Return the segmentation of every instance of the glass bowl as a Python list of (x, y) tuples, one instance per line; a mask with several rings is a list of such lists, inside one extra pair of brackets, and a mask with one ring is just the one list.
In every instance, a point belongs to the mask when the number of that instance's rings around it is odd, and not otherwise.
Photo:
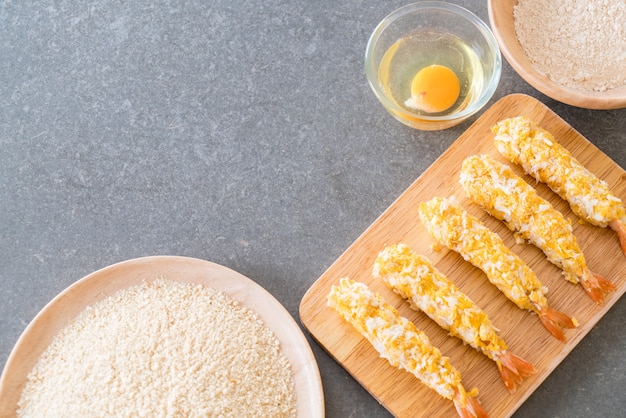
[[(421, 130), (439, 130), (449, 128), (460, 123), (480, 110), (492, 97), (500, 80), (502, 61), (497, 41), (488, 26), (474, 14), (460, 6), (440, 1), (421, 1), (401, 7), (384, 18), (374, 30), (367, 45), (365, 56), (365, 71), (370, 87), (385, 109), (395, 118), (406, 125)], [(442, 87), (448, 88), (452, 84), (457, 84), (458, 98), (453, 93), (446, 93), (446, 103), (453, 102), (449, 108), (421, 106), (415, 101), (425, 94), (435, 98), (435, 93), (422, 92), (423, 82), (417, 82), (419, 71), (431, 65), (450, 68), (459, 82), (453, 82), (447, 74), (431, 76), (426, 83), (429, 92)]]

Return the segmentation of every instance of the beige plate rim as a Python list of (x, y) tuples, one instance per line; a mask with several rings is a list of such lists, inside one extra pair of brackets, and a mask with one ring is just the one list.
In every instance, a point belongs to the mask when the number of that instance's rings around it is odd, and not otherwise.
[(324, 417), (324, 402), (321, 378), (313, 352), (304, 334), (294, 319), (279, 301), (261, 286), (245, 276), (231, 269), (209, 261), (180, 256), (149, 256), (124, 261), (108, 266), (89, 274), (66, 288), (47, 304), (26, 327), (7, 359), (0, 381), (0, 416), (15, 416), (19, 397), (27, 375), (51, 340), (66, 324), (86, 307), (124, 288), (161, 277), (180, 282), (201, 284), (218, 290), (256, 312), (263, 321), (276, 335), (286, 356), (292, 364), (296, 391), (298, 417)]

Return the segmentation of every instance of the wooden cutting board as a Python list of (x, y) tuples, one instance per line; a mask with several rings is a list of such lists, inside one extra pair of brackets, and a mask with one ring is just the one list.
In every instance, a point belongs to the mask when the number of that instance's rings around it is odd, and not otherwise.
[[(488, 215), (467, 199), (458, 182), (461, 163), (466, 156), (484, 153), (510, 165), (495, 149), (490, 127), (503, 118), (526, 115), (546, 129), (582, 163), (609, 184), (615, 194), (626, 202), (626, 172), (613, 161), (540, 102), (528, 96), (515, 94), (505, 97), (493, 105), (464, 133), (339, 257), (305, 294), (300, 305), (301, 322), (315, 340), (386, 408), (397, 417), (456, 416), (452, 403), (419, 382), (413, 375), (390, 366), (386, 360), (380, 358), (370, 344), (325, 303), (331, 287), (343, 276), (364, 282), (423, 330), (460, 371), (467, 390), (477, 386), (480, 392), (479, 399), (491, 417), (510, 417), (626, 291), (626, 257), (622, 254), (616, 234), (611, 230), (580, 223), (567, 204), (544, 185), (525, 175), (518, 166), (512, 166), (515, 172), (534, 185), (539, 193), (572, 221), (574, 232), (591, 270), (607, 278), (617, 286), (618, 290), (608, 295), (602, 307), (594, 304), (581, 287), (565, 281), (559, 269), (547, 261), (544, 255), (532, 245), (516, 244), (512, 233), (501, 223)], [(525, 381), (515, 394), (509, 394), (501, 381), (495, 363), (457, 339), (449, 336), (424, 314), (412, 311), (404, 301), (371, 276), (373, 261), (384, 246), (402, 242), (431, 259), (435, 265), (486, 311), (508, 345), (510, 351), (530, 361), (539, 372)], [(436, 196), (454, 195), (464, 207), (502, 237), (508, 246), (530, 265), (539, 278), (550, 290), (547, 296), (551, 307), (575, 317), (581, 323), (578, 329), (566, 330), (567, 343), (560, 343), (542, 327), (536, 315), (519, 309), (488, 282), (483, 273), (447, 249), (433, 250), (432, 240), (418, 218), (417, 205), (421, 202)]]

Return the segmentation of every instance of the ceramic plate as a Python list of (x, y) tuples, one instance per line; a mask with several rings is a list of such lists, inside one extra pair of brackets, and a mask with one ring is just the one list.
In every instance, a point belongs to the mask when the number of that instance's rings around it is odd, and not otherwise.
[(256, 312), (263, 321), (275, 334), (281, 343), (283, 352), (292, 364), (297, 396), (298, 417), (324, 417), (323, 392), (318, 368), (310, 347), (304, 335), (291, 315), (273, 296), (255, 282), (232, 270), (214, 263), (192, 258), (172, 256), (155, 256), (129, 260), (109, 266), (90, 274), (67, 288), (44, 307), (26, 328), (10, 355), (0, 380), (0, 416), (5, 417), (15, 416), (18, 401), (27, 376), (55, 335), (85, 308), (125, 288), (158, 278), (164, 278), (180, 282), (197, 283), (220, 291)]

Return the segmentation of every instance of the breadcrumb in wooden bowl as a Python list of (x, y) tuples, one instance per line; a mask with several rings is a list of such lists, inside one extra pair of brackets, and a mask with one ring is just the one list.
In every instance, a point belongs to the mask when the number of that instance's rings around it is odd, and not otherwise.
[(577, 107), (592, 109), (613, 109), (626, 108), (626, 10), (626, 3), (589, 1), (564, 4), (555, 4), (538, 0), (488, 0), (488, 9), (491, 28), (503, 54), (508, 62), (523, 79), (540, 92), (560, 102)]

